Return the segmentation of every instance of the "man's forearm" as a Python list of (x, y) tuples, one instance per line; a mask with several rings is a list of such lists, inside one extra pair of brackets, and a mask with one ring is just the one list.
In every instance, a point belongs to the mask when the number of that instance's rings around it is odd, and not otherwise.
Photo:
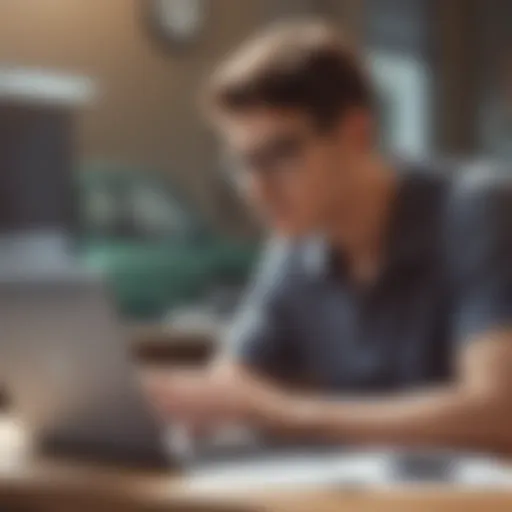
[(290, 399), (289, 405), (284, 408), (286, 412), (282, 425), (285, 429), (327, 440), (367, 444), (396, 444), (412, 446), (455, 446), (476, 449), (510, 449), (511, 416), (510, 407), (500, 406), (484, 395), (476, 396), (453, 389), (442, 389), (431, 392), (405, 395), (397, 397), (367, 400), (329, 400), (318, 398), (309, 398)]
[[(259, 425), (275, 432), (306, 437), (359, 444), (379, 444), (413, 446), (444, 446), (483, 450), (512, 451), (512, 401), (509, 396), (512, 385), (508, 364), (501, 364), (508, 359), (502, 350), (492, 350), (492, 358), (481, 349), (489, 348), (489, 344), (480, 344), (480, 351), (475, 344), (472, 352), (475, 363), (484, 362), (494, 370), (490, 373), (472, 370), (472, 379), (459, 378), (468, 382), (417, 392), (410, 392), (367, 399), (363, 398), (351, 399), (301, 396), (282, 389), (277, 385), (263, 380), (245, 368), (237, 365), (220, 365), (222, 378), (230, 382), (232, 389), (249, 390), (243, 403), (249, 407), (247, 419), (249, 424)], [(499, 345), (508, 352), (510, 345), (508, 338), (506, 343)]]

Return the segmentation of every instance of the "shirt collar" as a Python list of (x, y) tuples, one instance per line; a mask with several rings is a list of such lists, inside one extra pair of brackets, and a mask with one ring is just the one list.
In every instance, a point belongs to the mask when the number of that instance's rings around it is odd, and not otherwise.
[[(414, 175), (405, 174), (400, 176), (394, 209), (389, 227), (388, 244), (384, 264), (384, 272), (392, 269), (407, 270), (422, 265), (433, 246), (434, 224), (432, 220), (433, 215), (432, 206), (435, 202), (424, 186), (421, 179), (417, 179)], [(343, 275), (343, 254), (335, 254), (326, 238), (320, 235), (316, 235), (308, 240), (304, 249), (304, 267), (310, 276), (319, 278)]]

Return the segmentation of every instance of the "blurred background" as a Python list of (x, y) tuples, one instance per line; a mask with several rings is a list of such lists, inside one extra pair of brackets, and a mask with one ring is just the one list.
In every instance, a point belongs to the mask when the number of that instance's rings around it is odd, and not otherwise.
[(453, 156), (467, 160), (506, 159), (512, 152), (512, 2), (506, 0), (25, 0), (1, 0), (0, 9), (0, 258), (18, 260), (21, 254), (45, 265), (63, 265), (62, 252), (71, 253), (85, 265), (105, 273), (122, 316), (129, 325), (210, 325), (228, 320), (259, 251), (260, 232), (228, 179), (213, 136), (204, 126), (196, 105), (196, 94), (203, 80), (227, 52), (259, 28), (275, 20), (308, 15), (325, 17), (349, 31), (368, 56), (368, 65), (377, 83), (382, 121), (381, 142), (386, 150), (422, 158)]

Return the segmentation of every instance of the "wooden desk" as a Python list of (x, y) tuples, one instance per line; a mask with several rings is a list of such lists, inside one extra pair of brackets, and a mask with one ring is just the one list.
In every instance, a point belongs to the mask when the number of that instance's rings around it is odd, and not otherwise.
[(186, 477), (169, 471), (139, 471), (113, 468), (38, 458), (31, 451), (27, 436), (13, 418), (5, 416), (0, 420), (0, 511), (5, 512), (54, 512), (69, 511), (73, 512), (162, 511), (229, 511), (322, 512), (404, 512), (408, 511), (423, 512), (512, 512), (512, 493), (460, 492), (447, 488), (401, 488), (378, 491), (343, 491), (334, 489), (318, 491), (244, 493), (240, 491), (213, 495), (193, 493), (186, 487)]
[(0, 419), (0, 511), (55, 511), (68, 510), (74, 512), (91, 511), (98, 512), (123, 510), (132, 511), (187, 510), (194, 511), (219, 510), (226, 511), (241, 509), (224, 499), (218, 503), (210, 503), (208, 497), (192, 496), (186, 492), (183, 477), (173, 472), (125, 469), (46, 458), (36, 455), (31, 448), (29, 438), (15, 419), (5, 415)]

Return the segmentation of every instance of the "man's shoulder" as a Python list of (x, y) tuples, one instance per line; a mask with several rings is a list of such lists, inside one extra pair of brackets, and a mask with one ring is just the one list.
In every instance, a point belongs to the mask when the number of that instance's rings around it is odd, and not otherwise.
[[(482, 261), (487, 261), (486, 265), (491, 265), (491, 261), (496, 258), (501, 259), (508, 258), (507, 254), (512, 246), (512, 174), (496, 164), (474, 163), (460, 170), (452, 179), (444, 220), (444, 240), (448, 253), (458, 267), (459, 271), (479, 265), (483, 265)], [(496, 259), (493, 264), (498, 264)]]
[[(491, 223), (512, 215), (512, 172), (501, 165), (482, 162), (476, 162), (464, 168), (452, 177), (451, 183), (447, 213), (449, 217), (464, 221), (468, 224), (479, 221), (484, 222), (487, 218)], [(478, 222), (473, 228), (478, 228)]]
[(464, 168), (455, 175), (452, 181), (452, 196), (456, 199), (467, 202), (489, 200), (505, 195), (511, 194), (512, 188), (512, 170), (501, 165), (482, 162), (476, 162)]
[(512, 170), (500, 163), (482, 160), (475, 160), (468, 162), (457, 159), (442, 159), (434, 161), (416, 163), (409, 166), (409, 172), (413, 177), (412, 182), (420, 192), (416, 194), (416, 201), (422, 195), (428, 199), (436, 200), (442, 208), (446, 204), (448, 209), (440, 208), (449, 216), (456, 215), (465, 210), (474, 211), (507, 199), (512, 200)]

